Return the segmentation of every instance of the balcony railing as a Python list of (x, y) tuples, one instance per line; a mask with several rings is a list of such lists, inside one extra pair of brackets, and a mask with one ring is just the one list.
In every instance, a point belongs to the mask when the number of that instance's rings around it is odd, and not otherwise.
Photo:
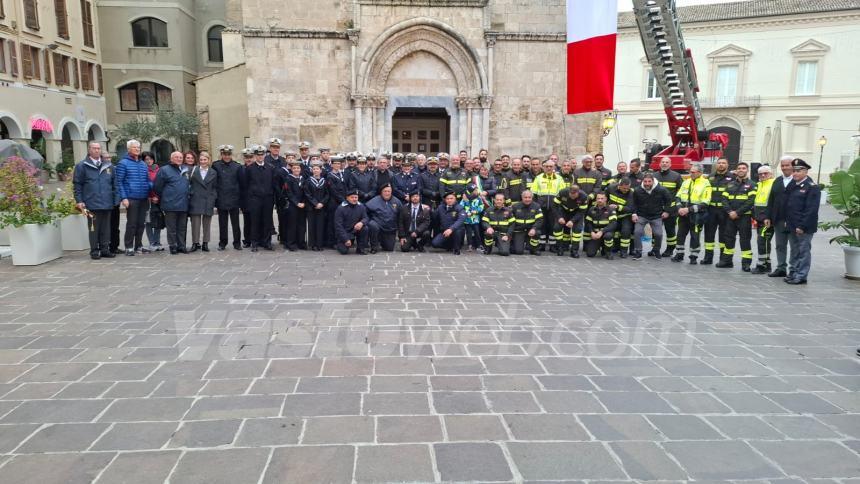
[(761, 102), (761, 96), (718, 96), (713, 98), (703, 97), (699, 97), (700, 108), (727, 108), (750, 107), (759, 107)]

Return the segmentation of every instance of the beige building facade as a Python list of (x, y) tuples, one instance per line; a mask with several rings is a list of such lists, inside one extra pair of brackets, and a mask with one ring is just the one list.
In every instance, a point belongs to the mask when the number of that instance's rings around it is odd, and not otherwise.
[[(747, 2), (681, 7), (679, 13), (686, 44), (692, 51), (700, 88), (699, 96), (707, 129), (725, 132), (732, 138), (728, 152), (731, 161), (774, 162), (782, 153), (802, 158), (814, 166), (813, 175), (817, 175), (818, 163), (822, 159), (822, 179), (838, 167), (847, 167), (857, 155), (860, 135), (860, 65), (856, 60), (860, 44), (860, 0), (818, 0), (814, 2), (752, 0)], [(646, 140), (669, 144), (666, 119), (632, 14), (620, 15), (616, 79), (617, 127), (605, 141), (607, 161), (627, 160), (640, 156)], [(765, 159), (765, 146), (774, 147), (774, 134), (779, 127), (781, 151)], [(823, 153), (818, 142), (823, 135), (827, 141)]]
[[(104, 61), (105, 97), (109, 130), (138, 116), (148, 116), (159, 107), (170, 105), (194, 114), (197, 105), (195, 79), (222, 70), (224, 66), (221, 34), (226, 25), (226, 1), (182, 0), (165, 1), (151, 0), (100, 0), (98, 4), (99, 24), (103, 39), (101, 47)], [(156, 139), (144, 145), (144, 149), (152, 149), (160, 159), (165, 158), (174, 148), (173, 140)], [(118, 152), (124, 151), (124, 146), (116, 146)]]
[(88, 0), (72, 0), (55, 2), (26, 0), (0, 0), (0, 139), (11, 139), (31, 145), (44, 154), (48, 163), (52, 166), (62, 160), (64, 151), (80, 161), (85, 156), (88, 139), (105, 143), (107, 129), (102, 60), (95, 2)]
[[(299, 0), (288, 2), (273, 0), (228, 0), (227, 7), (229, 28), (224, 32), (225, 68), (242, 64), (246, 79), (235, 76), (234, 89), (245, 91), (248, 111), (248, 138), (252, 144), (277, 136), (290, 145), (307, 139), (315, 146), (328, 146), (338, 150), (389, 151), (432, 153), (464, 149), (474, 156), (482, 147), (494, 154), (546, 156), (554, 152), (567, 157), (601, 148), (599, 114), (572, 116), (565, 115), (566, 56), (564, 1), (552, 0), (525, 2), (514, 0), (440, 0), (431, 2), (407, 0)], [(215, 116), (212, 104), (198, 104), (198, 111), (209, 111), (209, 126), (220, 124), (223, 116)], [(214, 136), (201, 140), (201, 146), (226, 142)]]

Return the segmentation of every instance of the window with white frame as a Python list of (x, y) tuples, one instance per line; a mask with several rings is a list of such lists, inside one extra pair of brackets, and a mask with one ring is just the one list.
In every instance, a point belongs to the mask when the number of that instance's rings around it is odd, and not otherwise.
[(729, 106), (735, 104), (738, 90), (738, 65), (723, 65), (718, 67), (716, 79), (715, 102), (715, 106)]
[(654, 74), (653, 69), (649, 68), (647, 72), (646, 100), (655, 100), (660, 99), (660, 92), (657, 83), (656, 78)]
[(804, 95), (814, 95), (817, 93), (816, 86), (818, 66), (818, 61), (810, 60), (798, 62), (797, 67), (795, 83), (795, 90), (794, 94), (799, 96)]

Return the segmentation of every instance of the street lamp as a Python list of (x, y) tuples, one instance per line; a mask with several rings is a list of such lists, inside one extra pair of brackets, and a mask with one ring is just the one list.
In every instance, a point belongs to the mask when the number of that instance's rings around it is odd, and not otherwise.
[(603, 137), (607, 137), (610, 133), (612, 129), (616, 126), (617, 116), (617, 112), (611, 111), (604, 115), (602, 123), (603, 132), (602, 135)]
[(820, 152), (819, 165), (818, 170), (817, 183), (820, 184), (821, 168), (822, 170), (823, 152), (824, 148), (827, 143), (827, 138), (822, 135), (818, 140), (818, 144), (820, 147)]

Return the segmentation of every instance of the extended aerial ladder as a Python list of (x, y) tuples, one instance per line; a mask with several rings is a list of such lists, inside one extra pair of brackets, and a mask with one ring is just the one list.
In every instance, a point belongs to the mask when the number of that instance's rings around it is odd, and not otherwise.
[(635, 16), (644, 49), (662, 99), (668, 122), (672, 145), (660, 148), (652, 157), (651, 169), (659, 169), (659, 160), (667, 155), (672, 161), (672, 169), (686, 173), (691, 163), (698, 162), (711, 164), (721, 157), (728, 140), (726, 135), (718, 133), (710, 134), (706, 131), (697, 95), (699, 87), (691, 51), (685, 46), (674, 0), (633, 0)]

